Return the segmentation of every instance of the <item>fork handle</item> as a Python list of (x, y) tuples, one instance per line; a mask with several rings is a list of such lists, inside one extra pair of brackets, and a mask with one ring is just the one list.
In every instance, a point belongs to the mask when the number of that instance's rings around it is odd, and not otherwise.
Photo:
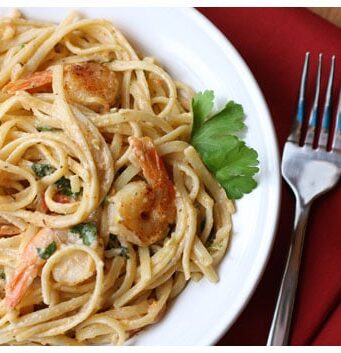
[(277, 346), (288, 345), (291, 322), (299, 274), (305, 231), (310, 209), (310, 204), (306, 205), (302, 205), (302, 203), (297, 197), (296, 202), (295, 219), (288, 256), (281, 284), (279, 293), (273, 318), (267, 342), (267, 346)]

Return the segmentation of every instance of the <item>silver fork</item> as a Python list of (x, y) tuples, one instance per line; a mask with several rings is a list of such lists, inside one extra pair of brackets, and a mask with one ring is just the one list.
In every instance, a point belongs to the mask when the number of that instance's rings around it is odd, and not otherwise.
[(313, 144), (317, 128), (322, 62), (322, 54), (319, 55), (319, 60), (317, 69), (315, 95), (309, 119), (309, 124), (303, 147), (298, 145), (302, 131), (302, 126), (304, 117), (305, 97), (310, 54), (306, 53), (301, 80), (296, 118), (293, 129), (285, 144), (282, 159), (282, 175), (294, 192), (296, 200), (296, 206), (295, 217), (289, 252), (272, 322), (267, 343), (268, 346), (279, 345), (287, 345), (289, 337), (291, 320), (294, 304), (306, 226), (312, 202), (319, 196), (334, 187), (340, 178), (341, 166), (341, 91), (338, 104), (336, 123), (331, 150), (327, 152), (327, 144), (332, 112), (331, 111), (335, 63), (335, 55), (332, 58), (322, 119), (321, 133), (318, 137), (318, 147), (314, 149)]

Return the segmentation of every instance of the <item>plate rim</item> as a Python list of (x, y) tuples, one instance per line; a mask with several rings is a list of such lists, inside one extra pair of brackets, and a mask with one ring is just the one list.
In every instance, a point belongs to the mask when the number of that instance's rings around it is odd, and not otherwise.
[[(232, 316), (230, 311), (224, 310), (219, 320), (214, 326), (196, 345), (200, 345), (204, 346), (215, 345), (226, 333), (236, 321), (249, 302), (257, 287), (267, 266), (275, 239), (279, 218), (281, 195), (280, 153), (276, 133), (269, 109), (262, 91), (246, 62), (225, 34), (221, 31), (204, 15), (198, 9), (191, 7), (171, 7), (172, 10), (176, 10), (180, 12), (203, 30), (221, 51), (226, 56), (233, 57), (231, 61), (236, 65), (239, 73), (243, 78), (244, 83), (248, 83), (250, 87), (249, 92), (252, 92), (252, 101), (254, 101), (258, 111), (262, 112), (263, 123), (267, 128), (269, 144), (272, 148), (272, 156), (271, 154), (273, 168), (271, 182), (274, 187), (272, 191), (271, 199), (273, 206), (272, 216), (266, 227), (262, 241), (263, 252), (257, 257), (257, 269), (253, 269), (254, 275), (245, 285), (243, 292), (235, 306), (237, 307)], [(52, 6), (29, 6), (15, 6), (17, 9), (38, 8), (48, 8)], [(93, 6), (63, 6), (57, 7), (63, 9), (80, 8), (87, 8)], [(98, 7), (114, 9), (118, 6), (99, 6)], [(0, 8), (14, 8), (14, 6), (6, 6), (6, 4)], [(153, 8), (165, 8), (160, 6), (150, 6)], [(131, 6), (138, 9), (141, 6)]]
[(221, 315), (221, 318), (215, 327), (216, 334), (207, 335), (200, 341), (199, 345), (206, 345), (204, 346), (214, 345), (225, 335), (241, 314), (249, 302), (255, 291), (260, 281), (267, 266), (272, 250), (276, 235), (278, 225), (281, 199), (281, 185), (280, 162), (280, 158), (278, 142), (271, 114), (265, 98), (262, 91), (253, 75), (251, 70), (241, 55), (234, 46), (220, 29), (196, 8), (183, 7), (178, 9), (194, 21), (201, 24), (201, 29), (207, 32), (209, 36), (222, 51), (225, 54), (233, 54), (235, 59), (238, 60), (239, 71), (244, 73), (243, 77), (244, 81), (248, 81), (253, 87), (253, 96), (256, 96), (259, 103), (259, 108), (265, 113), (263, 117), (270, 133), (271, 139), (270, 143), (273, 147), (273, 153), (272, 153), (275, 175), (273, 175), (273, 181), (275, 185), (273, 192), (273, 201), (275, 206), (272, 219), (267, 235), (263, 237), (263, 241), (267, 240), (265, 251), (263, 258), (259, 260), (258, 266), (254, 280), (249, 283), (246, 292), (247, 294), (239, 300), (239, 307), (232, 316), (232, 319), (229, 318), (229, 314)]

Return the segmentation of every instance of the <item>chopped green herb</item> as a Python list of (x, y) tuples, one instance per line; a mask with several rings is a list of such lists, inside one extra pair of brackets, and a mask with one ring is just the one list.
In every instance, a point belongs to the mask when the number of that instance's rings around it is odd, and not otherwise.
[(20, 49), (23, 49), (24, 48), (26, 44), (25, 43), (21, 43), (23, 44), (20, 44)]
[(0, 279), (2, 280), (6, 280), (6, 275), (3, 268), (1, 268), (0, 271)]
[(37, 176), (41, 178), (51, 174), (57, 169), (52, 166), (48, 164), (44, 164), (34, 163), (31, 167), (34, 172)]
[(212, 246), (214, 242), (216, 235), (214, 232), (211, 232), (211, 233), (208, 237), (206, 241), (205, 246), (208, 248)]
[(77, 197), (80, 193), (81, 192), (73, 193), (71, 190), (71, 184), (69, 179), (63, 176), (58, 180), (57, 180), (55, 184), (57, 187), (58, 191), (62, 193), (63, 195), (73, 197), (73, 198)]
[(58, 190), (62, 192), (63, 194), (67, 196), (71, 196), (72, 193), (71, 188), (71, 184), (69, 179), (63, 176), (58, 180), (56, 181), (55, 185), (57, 186)]
[(193, 127), (192, 134), (196, 132), (200, 126), (204, 123), (207, 117), (211, 112), (213, 108), (214, 92), (212, 91), (208, 91), (208, 90), (204, 92), (199, 92), (193, 97), (192, 104), (193, 114), (195, 118), (193, 122)]
[(87, 223), (81, 223), (75, 226), (70, 229), (71, 233), (74, 233), (79, 234), (82, 240), (84, 245), (91, 245), (97, 238), (97, 227), (95, 223), (94, 222), (91, 222)]
[(127, 258), (125, 259), (129, 259), (129, 250), (127, 247), (123, 246), (121, 246), (119, 241), (118, 240), (116, 235), (110, 233), (109, 240), (105, 249), (106, 250), (116, 249), (115, 250), (115, 255), (121, 256)]
[(127, 247), (122, 246), (121, 245), (120, 250), (119, 256), (126, 257), (124, 258), (129, 259), (129, 251)]
[(222, 248), (222, 244), (218, 243), (215, 243), (216, 235), (216, 234), (212, 232), (207, 239), (207, 240), (205, 244), (206, 248), (209, 250), (217, 251)]
[(213, 91), (206, 91), (196, 95), (192, 101), (192, 106), (194, 119), (191, 139), (191, 143), (200, 154), (205, 164), (225, 190), (230, 199), (239, 199), (245, 194), (250, 192), (258, 185), (253, 176), (259, 171), (258, 164), (258, 155), (256, 151), (245, 144), (246, 143), (235, 135), (240, 132), (245, 128), (244, 119), (245, 115), (242, 106), (232, 101), (228, 102), (222, 110), (210, 117), (211, 112), (213, 105), (214, 96)]
[(46, 131), (55, 132), (53, 131), (58, 131), (62, 130), (57, 128), (46, 126), (36, 126), (36, 128), (39, 132)]
[(219, 244), (214, 244), (209, 247), (208, 250), (214, 251), (218, 251), (222, 248), (222, 244), (218, 243)]
[(54, 241), (50, 243), (45, 249), (37, 248), (37, 252), (39, 257), (44, 260), (46, 260), (56, 251), (57, 247), (56, 242)]

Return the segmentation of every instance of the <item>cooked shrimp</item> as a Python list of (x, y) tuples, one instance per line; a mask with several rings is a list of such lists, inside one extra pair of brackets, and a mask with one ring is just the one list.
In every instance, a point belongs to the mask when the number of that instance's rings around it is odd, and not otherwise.
[(13, 82), (9, 83), (2, 89), (9, 94), (13, 94), (17, 91), (22, 90), (26, 90), (29, 92), (34, 93), (35, 90), (39, 88), (43, 91), (43, 90), (50, 91), (52, 86), (51, 87), (52, 79), (52, 71), (46, 70), (47, 71), (36, 72), (25, 77), (26, 78), (19, 79)]
[(78, 251), (69, 256), (62, 259), (53, 269), (52, 273), (54, 280), (60, 284), (65, 285), (73, 286), (83, 282), (89, 278), (94, 274), (96, 269), (95, 264), (92, 258), (86, 253)]
[(77, 103), (83, 104), (93, 109), (97, 110), (103, 106), (106, 111), (115, 104), (119, 89), (119, 75), (110, 70), (104, 65), (97, 63), (83, 63), (81, 64), (77, 64), (65, 65), (64, 70), (64, 81), (65, 89), (69, 98)]
[(70, 201), (70, 197), (69, 197), (58, 192), (54, 195), (53, 200), (58, 203), (63, 203), (61, 204), (69, 203)]
[(48, 213), (49, 209), (46, 203), (45, 198), (45, 194), (43, 191), (37, 198), (36, 203), (37, 207), (36, 210), (43, 213)]
[[(86, 106), (97, 111), (102, 109), (107, 110), (115, 104), (118, 95), (120, 83), (119, 74), (112, 71), (102, 64), (93, 62), (85, 62), (87, 63), (69, 64), (64, 65), (64, 86), (67, 98), (72, 101)], [(6, 93), (13, 94), (19, 90), (26, 90), (31, 93), (40, 92), (51, 92), (52, 88), (52, 71), (48, 69), (46, 71), (36, 72), (26, 77), (10, 83), (6, 85), (3, 89)]]
[(149, 137), (138, 138), (134, 137), (129, 137), (129, 143), (132, 149), (134, 160), (141, 168), (147, 183), (143, 181), (131, 182), (124, 187), (112, 198), (114, 213), (114, 221), (123, 225), (131, 231), (128, 241), (139, 245), (148, 246), (164, 238), (166, 235), (169, 225), (175, 222), (176, 213), (175, 198), (175, 188), (169, 177), (162, 160), (158, 154), (154, 145)]
[[(20, 258), (20, 263), (11, 279), (6, 286), (5, 304), (10, 308), (14, 308), (21, 300), (37, 276), (39, 271), (42, 267), (46, 260), (44, 256), (39, 256), (38, 249), (45, 250), (50, 245), (57, 242), (57, 236), (54, 230), (46, 228), (43, 228), (27, 243)], [(53, 247), (50, 251), (53, 252)]]

